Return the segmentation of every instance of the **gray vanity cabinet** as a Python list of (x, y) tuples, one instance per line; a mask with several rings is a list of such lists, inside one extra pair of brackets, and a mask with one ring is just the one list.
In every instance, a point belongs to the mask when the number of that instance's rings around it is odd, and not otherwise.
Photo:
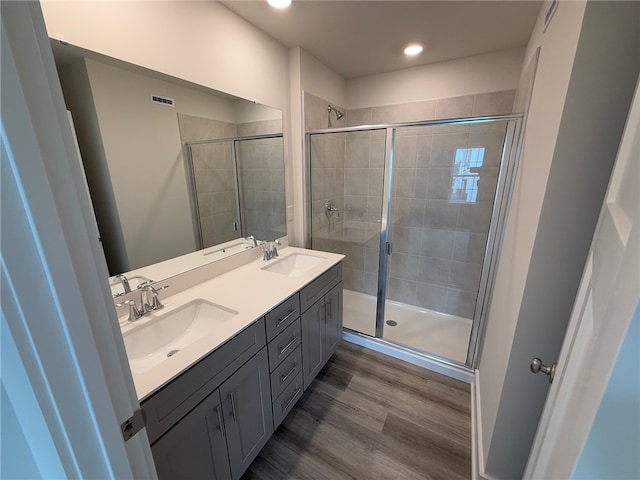
[(179, 478), (223, 480), (231, 479), (231, 473), (225, 436), (222, 408), (219, 391), (216, 389), (168, 432), (155, 443), (151, 448), (159, 480), (171, 480)]
[(230, 465), (233, 479), (238, 479), (248, 467), (267, 441), (273, 432), (273, 424), (268, 359), (266, 349), (262, 350), (244, 365), (220, 387)]
[(147, 431), (159, 479), (239, 479), (314, 378), (337, 348), (342, 332), (342, 267), (340, 263), (322, 274), (261, 318), (201, 360), (141, 403), (147, 419)]
[(341, 338), (342, 328), (342, 283), (340, 282), (314, 303), (304, 312), (301, 318), (302, 334), (302, 346), (304, 381), (304, 388), (307, 388), (334, 352), (338, 345)]
[(211, 479), (218, 480), (239, 479), (273, 433), (273, 423), (267, 351), (263, 348), (158, 440), (151, 447), (159, 479)]
[(325, 317), (324, 348), (325, 346), (324, 359), (325, 363), (335, 352), (339, 344), (342, 337), (343, 323), (343, 286), (341, 282), (329, 292), (325, 297)]

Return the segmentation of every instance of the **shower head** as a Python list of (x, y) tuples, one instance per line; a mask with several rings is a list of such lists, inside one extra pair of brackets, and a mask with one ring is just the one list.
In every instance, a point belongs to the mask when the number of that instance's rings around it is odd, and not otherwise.
[(328, 108), (329, 116), (332, 110), (335, 114), (337, 119), (341, 119), (344, 115), (344, 113), (340, 111), (335, 107), (331, 105), (328, 105)]

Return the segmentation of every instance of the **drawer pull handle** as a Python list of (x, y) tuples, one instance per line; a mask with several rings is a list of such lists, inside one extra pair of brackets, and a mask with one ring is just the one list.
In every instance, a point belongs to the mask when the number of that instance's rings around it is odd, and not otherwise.
[(215, 410), (217, 414), (218, 420), (218, 425), (217, 429), (220, 431), (222, 436), (225, 437), (224, 425), (220, 406), (219, 405), (215, 407)]
[(332, 318), (332, 301), (328, 301), (330, 302), (325, 303), (325, 317), (328, 321), (329, 320)]
[(291, 339), (284, 347), (280, 347), (279, 350), (279, 355), (281, 355), (293, 345), (296, 341), (297, 338), (294, 334), (291, 338)]
[(295, 312), (295, 309), (291, 307), (287, 315), (284, 317), (280, 319), (276, 322), (276, 327), (278, 327), (283, 323), (289, 319)]
[(293, 364), (293, 365), (291, 369), (288, 373), (281, 375), (280, 385), (281, 384), (282, 385), (290, 376), (292, 374), (297, 370), (297, 359), (296, 359)]
[(234, 421), (237, 423), (236, 406), (236, 402), (234, 392), (230, 392), (228, 396), (230, 400), (231, 406), (231, 415)]
[(282, 404), (282, 411), (286, 411), (300, 391), (300, 387), (296, 384), (296, 388), (291, 396), (287, 401), (283, 401)]

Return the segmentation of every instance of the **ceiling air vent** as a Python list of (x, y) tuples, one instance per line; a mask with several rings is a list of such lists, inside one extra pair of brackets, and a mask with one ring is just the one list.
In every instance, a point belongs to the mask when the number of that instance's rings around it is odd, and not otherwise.
[(151, 97), (151, 102), (154, 103), (162, 105), (171, 107), (175, 107), (174, 100), (174, 99), (157, 95), (155, 95), (151, 94), (150, 99)]

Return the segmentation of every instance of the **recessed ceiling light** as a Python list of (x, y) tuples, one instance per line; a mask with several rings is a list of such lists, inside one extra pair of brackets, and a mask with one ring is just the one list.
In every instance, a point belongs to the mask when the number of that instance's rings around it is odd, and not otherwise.
[(404, 47), (404, 54), (408, 56), (413, 56), (417, 55), (423, 51), (423, 47), (421, 44), (417, 43), (411, 43), (413, 44), (409, 44)]
[(269, 4), (270, 5), (275, 8), (282, 9), (287, 7), (290, 6), (292, 0), (267, 0)]

